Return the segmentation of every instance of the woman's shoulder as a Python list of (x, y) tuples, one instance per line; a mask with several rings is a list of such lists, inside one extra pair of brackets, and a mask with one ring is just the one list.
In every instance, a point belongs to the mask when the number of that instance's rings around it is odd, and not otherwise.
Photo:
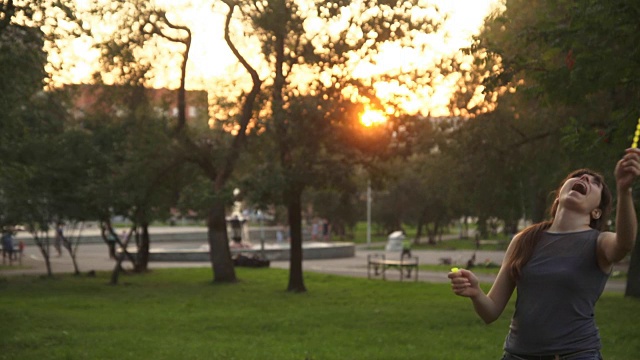
[(507, 253), (512, 252), (515, 247), (519, 245), (518, 244), (522, 242), (522, 240), (523, 236), (525, 232), (524, 230), (515, 234), (511, 239), (507, 245)]
[(616, 233), (609, 231), (603, 231), (598, 233), (597, 239), (599, 243), (608, 241), (615, 240), (616, 234)]

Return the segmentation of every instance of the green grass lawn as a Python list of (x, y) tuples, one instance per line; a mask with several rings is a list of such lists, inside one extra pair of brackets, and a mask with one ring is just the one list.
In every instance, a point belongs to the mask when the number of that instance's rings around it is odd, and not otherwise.
[[(419, 270), (432, 271), (447, 273), (451, 271), (452, 265), (443, 265), (429, 264), (427, 265), (419, 265)], [(479, 274), (488, 274), (497, 275), (499, 271), (499, 267), (495, 267), (493, 266), (489, 267), (485, 266), (476, 266), (471, 269), (474, 273)]]
[[(122, 276), (120, 286), (107, 285), (109, 273), (98, 273), (96, 277), (61, 275), (51, 279), (25, 276), (0, 278), (0, 359), (340, 359), (499, 359), (513, 305), (512, 301), (502, 318), (492, 325), (484, 325), (474, 313), (469, 300), (454, 296), (446, 284), (387, 282), (310, 273), (304, 274), (308, 293), (294, 294), (285, 291), (288, 275), (287, 270), (238, 268), (239, 284), (212, 284), (210, 268), (156, 270), (146, 275)], [(597, 306), (597, 318), (603, 339), (605, 360), (634, 359), (640, 352), (639, 301), (607, 292)]]
[[(434, 249), (456, 249), (461, 250), (476, 249), (475, 238), (466, 238), (462, 239), (458, 238), (459, 230), (454, 228), (445, 229), (444, 235), (455, 235), (453, 240), (439, 241), (435, 244), (428, 244), (426, 238), (427, 234), (422, 234), (423, 242), (419, 244), (413, 244), (411, 249), (421, 249), (425, 250)], [(505, 250), (510, 240), (506, 235), (500, 234), (484, 240), (480, 246), (480, 250)], [(353, 230), (353, 238), (345, 239), (346, 240), (355, 242), (357, 244), (366, 244), (366, 222), (358, 222)], [(388, 234), (376, 233), (376, 229), (375, 225), (372, 229), (371, 240), (372, 243), (386, 243), (388, 239)], [(407, 237), (412, 241), (416, 235), (416, 228), (409, 226), (405, 226)], [(372, 249), (383, 249), (385, 245), (372, 245)]]

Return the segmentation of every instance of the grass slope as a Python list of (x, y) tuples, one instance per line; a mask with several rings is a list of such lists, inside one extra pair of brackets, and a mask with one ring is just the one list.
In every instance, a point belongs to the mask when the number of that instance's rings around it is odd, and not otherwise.
[[(309, 273), (304, 276), (309, 293), (294, 294), (284, 291), (288, 280), (288, 271), (275, 269), (237, 269), (240, 282), (236, 284), (212, 284), (210, 268), (156, 270), (144, 275), (123, 276), (120, 286), (107, 285), (109, 273), (99, 273), (94, 277), (59, 276), (55, 278), (23, 277), (0, 278), (0, 359), (286, 359), (499, 359), (513, 305), (513, 300), (500, 320), (488, 327), (476, 317), (468, 300), (454, 296), (446, 284), (388, 282)], [(605, 294), (597, 307), (597, 319), (601, 330), (606, 360), (632, 359), (640, 353), (640, 326), (640, 302), (617, 294)]]

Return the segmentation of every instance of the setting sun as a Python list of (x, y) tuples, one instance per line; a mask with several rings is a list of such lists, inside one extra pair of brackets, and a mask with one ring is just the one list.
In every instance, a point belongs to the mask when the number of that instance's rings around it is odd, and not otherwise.
[(360, 121), (364, 126), (369, 127), (376, 125), (384, 124), (387, 120), (385, 115), (382, 111), (378, 110), (366, 109), (360, 116)]

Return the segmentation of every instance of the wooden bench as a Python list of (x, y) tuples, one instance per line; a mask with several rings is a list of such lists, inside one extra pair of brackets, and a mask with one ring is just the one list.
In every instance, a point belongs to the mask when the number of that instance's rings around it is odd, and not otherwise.
[(400, 282), (405, 278), (411, 278), (412, 271), (415, 270), (414, 277), (413, 276), (414, 281), (418, 281), (418, 267), (419, 261), (418, 257), (401, 257), (400, 260), (396, 260), (386, 259), (384, 254), (371, 254), (367, 256), (368, 278), (371, 279), (373, 274), (374, 277), (381, 276), (386, 281), (386, 270), (389, 268), (394, 268), (399, 270), (400, 274)]

